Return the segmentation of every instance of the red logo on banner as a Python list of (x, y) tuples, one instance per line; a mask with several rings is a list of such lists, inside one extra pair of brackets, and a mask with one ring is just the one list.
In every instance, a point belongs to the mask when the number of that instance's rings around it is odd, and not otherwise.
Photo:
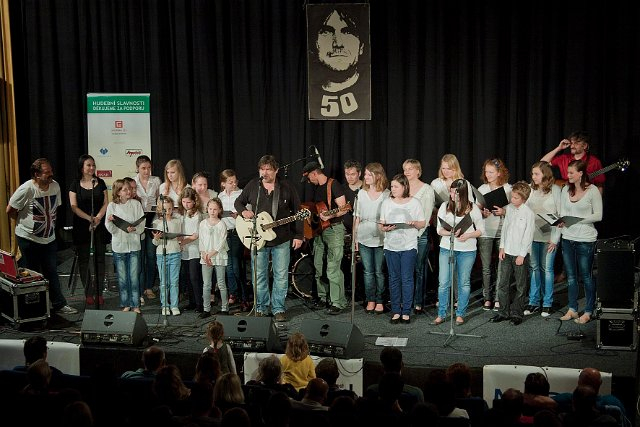
[(96, 173), (97, 176), (101, 178), (111, 178), (112, 176), (112, 170), (97, 170)]
[(121, 120), (116, 120), (114, 123), (115, 128), (123, 128), (124, 126), (124, 122)]
[(142, 155), (142, 149), (126, 149), (125, 154), (126, 155), (130, 157)]

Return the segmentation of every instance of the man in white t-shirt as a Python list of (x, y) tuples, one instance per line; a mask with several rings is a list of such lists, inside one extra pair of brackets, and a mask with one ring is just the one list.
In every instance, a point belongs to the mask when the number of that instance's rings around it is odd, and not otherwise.
[(22, 255), (21, 262), (25, 267), (41, 273), (49, 282), (49, 297), (54, 311), (63, 314), (75, 314), (78, 310), (69, 306), (62, 292), (57, 273), (57, 247), (55, 239), (55, 224), (57, 216), (57, 209), (61, 204), (61, 193), (59, 184), (53, 178), (53, 169), (48, 159), (40, 158), (33, 162), (30, 168), (32, 179), (22, 184), (10, 198), (6, 211), (9, 217), (16, 220), (16, 239)]

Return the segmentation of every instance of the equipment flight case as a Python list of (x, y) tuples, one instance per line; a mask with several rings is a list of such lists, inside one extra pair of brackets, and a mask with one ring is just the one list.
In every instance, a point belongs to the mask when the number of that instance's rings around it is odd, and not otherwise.
[(45, 322), (50, 317), (48, 281), (44, 279), (27, 283), (17, 283), (0, 275), (0, 312), (2, 316), (12, 322), (15, 327), (25, 323), (39, 321)]

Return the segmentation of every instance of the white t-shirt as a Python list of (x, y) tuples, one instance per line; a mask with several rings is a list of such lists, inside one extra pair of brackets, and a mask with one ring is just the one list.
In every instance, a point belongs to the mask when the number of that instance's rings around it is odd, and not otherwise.
[(61, 193), (59, 184), (55, 181), (51, 182), (47, 191), (42, 191), (32, 179), (20, 185), (11, 197), (8, 204), (12, 207), (18, 210), (17, 217), (17, 225), (15, 231), (15, 235), (40, 244), (48, 244), (55, 240), (55, 225), (57, 217), (57, 209), (61, 204)]
[[(466, 230), (462, 230), (462, 234), (469, 231), (479, 230), (484, 233), (485, 222), (479, 208), (476, 204), (472, 204), (472, 209), (469, 214), (474, 224)], [(439, 220), (441, 218), (450, 225), (454, 224), (454, 214), (447, 211), (447, 203), (442, 203), (438, 211), (438, 221), (437, 230), (439, 235), (443, 228)], [(477, 250), (477, 238), (471, 238), (463, 242), (457, 239), (454, 240), (454, 251), (473, 251)], [(440, 240), (440, 247), (449, 250), (450, 248), (450, 236), (442, 236)], [(456, 216), (455, 221), (457, 225), (464, 217)]]
[[(493, 214), (484, 219), (485, 225), (485, 231), (481, 237), (500, 238), (503, 220), (503, 217), (499, 216), (495, 216)], [(489, 184), (484, 184), (477, 188), (479, 192), (484, 195), (492, 191)], [(503, 186), (506, 194), (507, 200), (510, 200), (512, 186), (506, 182)], [(492, 210), (494, 207), (487, 207), (487, 209)]]
[[(425, 215), (422, 207), (419, 201), (412, 196), (407, 203), (401, 204), (396, 203), (394, 198), (388, 198), (383, 201), (381, 210), (380, 221), (388, 224), (395, 223), (405, 223), (409, 221), (421, 221), (425, 220)], [(419, 230), (414, 227), (402, 227), (384, 233), (384, 249), (392, 251), (405, 251), (414, 249), (417, 250), (417, 239)]]
[[(241, 188), (236, 190), (232, 191), (230, 195), (223, 191), (218, 194), (218, 198), (221, 200), (223, 207), (223, 211), (237, 212), (234, 206), (236, 200), (242, 192)], [(235, 221), (233, 217), (228, 217), (224, 218), (221, 218), (227, 228), (227, 230), (231, 230), (235, 229)]]

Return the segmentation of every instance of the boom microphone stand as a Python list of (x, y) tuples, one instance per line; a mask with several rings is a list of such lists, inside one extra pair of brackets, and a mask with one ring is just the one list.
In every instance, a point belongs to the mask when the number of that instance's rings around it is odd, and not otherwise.
[(164, 198), (161, 194), (160, 201), (162, 205), (163, 230), (162, 243), (163, 261), (163, 265), (164, 271), (163, 271), (165, 287), (164, 292), (164, 296), (160, 296), (164, 299), (164, 308), (162, 309), (163, 319), (163, 326), (168, 326), (168, 316), (167, 312), (169, 311), (169, 289), (170, 287), (168, 269), (167, 254), (166, 250), (167, 242), (167, 234), (168, 230), (167, 215), (166, 210), (164, 206)]
[(454, 277), (455, 265), (455, 254), (454, 252), (456, 219), (457, 211), (458, 190), (457, 187), (455, 191), (456, 195), (453, 199), (453, 223), (451, 226), (450, 238), (449, 261), (450, 299), (449, 304), (450, 310), (450, 328), (449, 332), (430, 331), (431, 334), (444, 335), (449, 335), (443, 344), (443, 347), (447, 347), (453, 339), (457, 336), (480, 338), (483, 337), (479, 335), (467, 334), (456, 334), (454, 329), (455, 315)]
[[(351, 324), (354, 325), (355, 299), (356, 275), (356, 252), (355, 248), (356, 244), (356, 237), (352, 230), (351, 249), (351, 258), (350, 262), (351, 274)], [(355, 214), (357, 208), (358, 202), (357, 192), (354, 199), (353, 210)]]

